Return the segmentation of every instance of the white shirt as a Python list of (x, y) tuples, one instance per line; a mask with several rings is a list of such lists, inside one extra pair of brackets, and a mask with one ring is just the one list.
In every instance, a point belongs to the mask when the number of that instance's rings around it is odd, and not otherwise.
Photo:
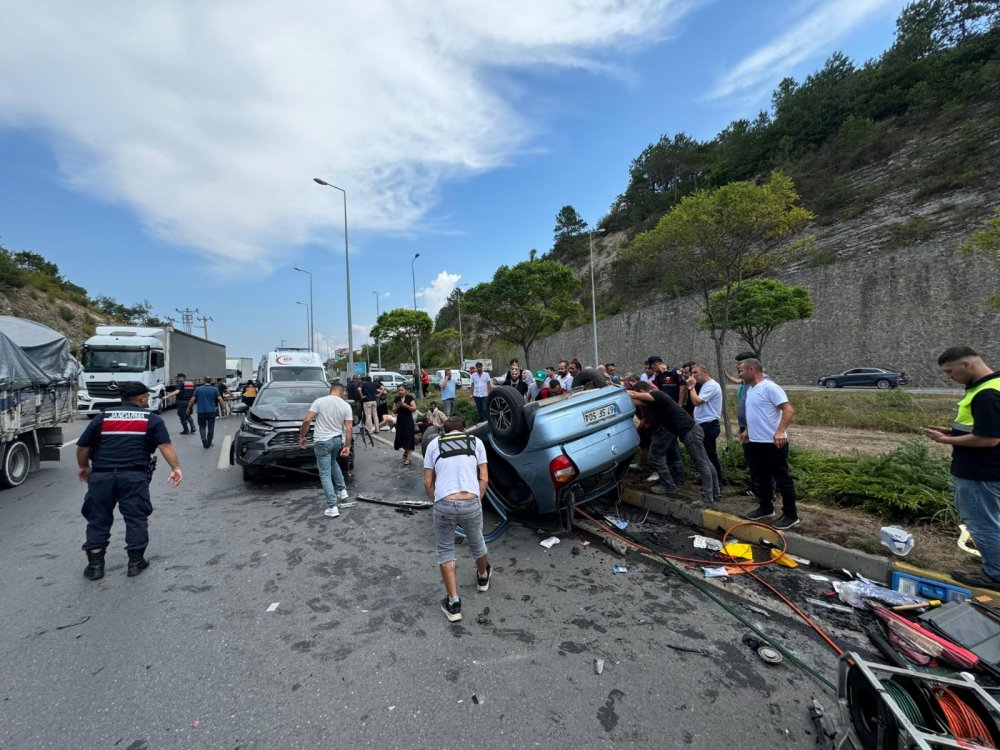
[(488, 462), (484, 445), (478, 438), (472, 436), (475, 442), (476, 456), (455, 456), (440, 460), (439, 437), (435, 437), (430, 443), (424, 456), (424, 468), (435, 470), (435, 501), (453, 494), (465, 492), (480, 497), (478, 471), (478, 466)]
[(572, 389), (573, 376), (568, 373), (564, 375), (557, 375), (557, 379), (560, 383), (564, 391), (570, 392)]
[(353, 421), (353, 413), (350, 405), (342, 397), (330, 395), (315, 400), (310, 406), (308, 411), (317, 415), (314, 420), (314, 442), (326, 441), (335, 437), (344, 437), (344, 421)]
[(720, 419), (722, 400), (722, 392), (719, 383), (713, 379), (709, 379), (702, 384), (698, 394), (704, 403), (699, 404), (694, 407), (693, 415), (696, 422), (701, 423), (705, 423), (718, 420)]
[(762, 380), (761, 382), (746, 389), (746, 403), (748, 434), (750, 442), (763, 443), (771, 443), (781, 419), (780, 405), (787, 403), (788, 399), (783, 389), (771, 380)]
[(486, 397), (488, 394), (488, 385), (491, 381), (491, 377), (490, 373), (484, 370), (481, 375), (477, 372), (473, 372), (471, 376), (473, 388), (473, 397)]

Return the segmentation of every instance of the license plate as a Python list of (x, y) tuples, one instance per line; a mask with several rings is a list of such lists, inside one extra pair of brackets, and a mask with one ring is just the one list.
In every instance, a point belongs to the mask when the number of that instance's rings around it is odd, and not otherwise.
[(604, 406), (600, 408), (584, 412), (583, 414), (584, 424), (591, 425), (604, 421), (613, 417), (620, 413), (617, 404), (613, 403)]

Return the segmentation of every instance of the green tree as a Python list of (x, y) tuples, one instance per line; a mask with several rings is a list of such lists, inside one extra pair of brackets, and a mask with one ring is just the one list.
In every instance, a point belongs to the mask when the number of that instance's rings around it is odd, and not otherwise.
[(433, 322), (427, 312), (403, 308), (398, 308), (382, 313), (378, 318), (376, 324), (371, 332), (372, 338), (377, 341), (388, 341), (401, 347), (405, 351), (412, 361), (416, 362), (416, 346), (418, 338), (426, 338), (431, 332), (433, 328)]
[(537, 339), (560, 330), (566, 322), (582, 316), (583, 308), (572, 296), (579, 290), (580, 282), (570, 269), (554, 260), (525, 261), (512, 267), (502, 266), (497, 269), (491, 282), (479, 284), (465, 292), (463, 308), (476, 316), (480, 331), (522, 348), (524, 355), (523, 365), (530, 369), (530, 348)]
[[(1000, 260), (1000, 207), (995, 212), (993, 217), (987, 221), (982, 229), (972, 234), (966, 241), (961, 244), (959, 249), (962, 254), (974, 256), (981, 255), (985, 257)], [(988, 300), (988, 306), (994, 309), (1000, 309), (1000, 291)]]
[(93, 304), (103, 313), (111, 319), (130, 325), (141, 326), (163, 326), (165, 322), (152, 314), (152, 303), (147, 300), (127, 307), (111, 297), (101, 295), (93, 300)]
[[(789, 237), (804, 228), (813, 218), (812, 213), (797, 205), (799, 199), (791, 179), (780, 172), (774, 172), (767, 183), (733, 182), (715, 190), (703, 190), (686, 197), (657, 223), (655, 228), (639, 235), (632, 243), (631, 253), (648, 258), (648, 267), (667, 266), (689, 288), (694, 289), (700, 298), (703, 323), (714, 343), (717, 372), (724, 372), (723, 350), (726, 334), (730, 330), (734, 291), (743, 281), (767, 272), (786, 258)], [(713, 294), (719, 291), (722, 295), (716, 304), (712, 304)], [(731, 426), (726, 418), (726, 436), (731, 437)]]
[[(580, 250), (580, 238), (587, 229), (587, 224), (575, 209), (570, 204), (562, 207), (556, 216), (553, 251), (561, 255), (573, 255)], [(536, 256), (531, 256), (532, 261)]]
[[(791, 286), (770, 278), (758, 278), (744, 281), (733, 287), (729, 323), (730, 327), (745, 340), (757, 357), (761, 357), (768, 338), (778, 327), (786, 323), (811, 317), (814, 308), (808, 288), (801, 286)], [(726, 303), (724, 290), (718, 290), (709, 297), (709, 306), (715, 310), (714, 318), (721, 317), (720, 307)], [(707, 328), (707, 320), (703, 319), (701, 325)]]

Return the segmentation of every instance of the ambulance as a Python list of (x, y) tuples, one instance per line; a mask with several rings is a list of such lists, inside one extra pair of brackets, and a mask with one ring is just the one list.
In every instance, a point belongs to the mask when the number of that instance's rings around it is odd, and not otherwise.
[(318, 353), (306, 349), (296, 348), (283, 348), (263, 354), (258, 367), (257, 374), (258, 386), (271, 381), (298, 381), (327, 382), (326, 373), (323, 360)]

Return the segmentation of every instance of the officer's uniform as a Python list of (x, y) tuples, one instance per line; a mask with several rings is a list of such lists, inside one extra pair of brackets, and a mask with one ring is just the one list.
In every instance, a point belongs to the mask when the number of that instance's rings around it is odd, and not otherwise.
[(90, 449), (91, 469), (87, 492), (81, 512), (87, 521), (85, 551), (104, 549), (108, 544), (113, 521), (113, 511), (117, 503), (126, 526), (126, 549), (141, 556), (148, 543), (148, 517), (153, 511), (149, 491), (152, 468), (151, 455), (159, 445), (171, 443), (164, 419), (134, 404), (122, 404), (94, 417), (78, 440), (78, 447)]
[(185, 380), (183, 382), (174, 384), (171, 389), (177, 391), (176, 404), (177, 412), (181, 423), (182, 433), (195, 433), (195, 427), (193, 419), (187, 412), (187, 407), (188, 403), (193, 396), (196, 387), (193, 381)]

